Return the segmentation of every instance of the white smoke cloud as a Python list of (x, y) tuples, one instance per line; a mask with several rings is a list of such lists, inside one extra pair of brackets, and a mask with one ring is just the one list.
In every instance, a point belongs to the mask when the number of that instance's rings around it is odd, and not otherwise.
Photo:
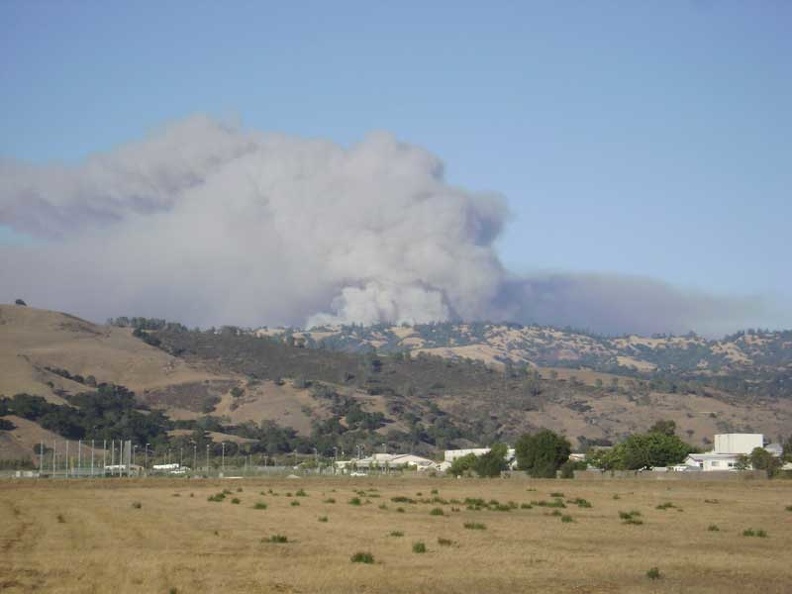
[(147, 139), (91, 159), (78, 167), (34, 167), (6, 161), (0, 170), (0, 223), (51, 241), (32, 248), (4, 248), (3, 284), (41, 305), (79, 312), (94, 318), (122, 313), (165, 316), (199, 325), (327, 322), (426, 321), (455, 317), (474, 318), (486, 316), (505, 273), (492, 246), (508, 214), (500, 196), (470, 192), (445, 183), (441, 161), (420, 148), (398, 142), (390, 134), (376, 133), (348, 149), (329, 142), (252, 134), (200, 117), (180, 122)]
[(123, 315), (162, 317), (192, 325), (308, 325), (344, 322), (423, 322), (455, 319), (533, 322), (584, 327), (603, 332), (677, 330), (722, 322), (726, 314), (729, 326), (754, 309), (660, 287), (655, 281), (570, 275), (516, 279), (504, 269), (493, 246), (509, 216), (503, 197), (456, 188), (444, 180), (442, 163), (425, 149), (399, 142), (387, 133), (374, 133), (348, 149), (328, 141), (252, 133), (202, 116), (173, 124), (143, 140), (91, 158), (77, 167), (28, 165), (12, 161), (0, 162), (0, 224), (43, 239), (36, 245), (0, 246), (0, 297), (6, 302), (20, 296), (33, 305), (66, 311), (97, 320)]

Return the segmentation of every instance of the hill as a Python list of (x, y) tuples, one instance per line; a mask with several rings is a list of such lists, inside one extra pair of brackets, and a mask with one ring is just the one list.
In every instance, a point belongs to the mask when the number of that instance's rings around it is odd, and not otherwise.
[[(435, 324), (411, 327), (348, 327), (315, 329), (309, 332), (290, 330), (247, 331), (230, 327), (200, 331), (158, 320), (120, 318), (107, 325), (93, 324), (66, 314), (6, 305), (0, 307), (0, 393), (13, 429), (0, 431), (0, 459), (31, 453), (41, 437), (29, 423), (72, 439), (108, 435), (148, 441), (160, 452), (172, 447), (195, 447), (227, 442), (234, 451), (272, 455), (316, 451), (323, 455), (384, 447), (433, 454), (439, 449), (514, 440), (519, 434), (545, 426), (564, 433), (579, 447), (614, 442), (661, 419), (674, 419), (681, 436), (703, 447), (714, 433), (743, 430), (762, 432), (774, 439), (788, 431), (792, 417), (792, 401), (783, 382), (772, 388), (770, 376), (789, 377), (789, 345), (785, 334), (746, 333), (718, 342), (693, 337), (605, 338), (555, 329), (488, 324)], [(43, 397), (44, 401), (8, 399), (19, 393)], [(103, 422), (84, 423), (90, 411)]]

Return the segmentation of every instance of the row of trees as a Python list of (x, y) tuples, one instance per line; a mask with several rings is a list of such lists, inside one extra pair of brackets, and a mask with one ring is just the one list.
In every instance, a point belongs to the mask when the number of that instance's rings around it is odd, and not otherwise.
[[(571, 477), (577, 467), (585, 468), (589, 464), (604, 470), (634, 470), (682, 463), (695, 449), (675, 434), (676, 428), (674, 421), (658, 421), (645, 433), (632, 435), (614, 447), (607, 449), (595, 449), (590, 452), (585, 462), (576, 463), (570, 460), (571, 444), (566, 438), (548, 429), (541, 430), (536, 433), (522, 435), (515, 444), (516, 468), (536, 478), (555, 478), (560, 470), (562, 477)], [(509, 467), (507, 448), (504, 444), (494, 444), (488, 453), (481, 456), (470, 454), (455, 460), (450, 469), (451, 474), (459, 475), (475, 473), (483, 477), (497, 476)], [(763, 468), (769, 463), (760, 451), (745, 459), (756, 468)]]

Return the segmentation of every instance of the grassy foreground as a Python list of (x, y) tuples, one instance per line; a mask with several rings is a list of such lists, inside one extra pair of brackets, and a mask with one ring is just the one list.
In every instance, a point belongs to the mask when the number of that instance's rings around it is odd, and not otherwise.
[(792, 582), (792, 481), (750, 481), (723, 483), (626, 481), (470, 480), (365, 477), (356, 479), (290, 479), (204, 481), (138, 480), (0, 482), (0, 590), (4, 592), (122, 593), (277, 592), (477, 592), (639, 593), (643, 592), (788, 593)]

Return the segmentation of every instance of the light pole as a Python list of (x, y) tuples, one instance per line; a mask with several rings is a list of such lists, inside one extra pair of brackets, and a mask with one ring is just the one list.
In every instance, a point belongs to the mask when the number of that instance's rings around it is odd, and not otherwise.
[(148, 468), (148, 454), (150, 443), (146, 443), (145, 446), (145, 467)]
[(333, 474), (336, 474), (337, 466), (337, 460), (338, 448), (334, 446), (333, 449), (334, 453), (333, 462)]
[(222, 442), (221, 447), (221, 452), (222, 450), (221, 457), (221, 470), (224, 474), (224, 468), (225, 448), (225, 442)]
[(206, 446), (206, 466), (207, 478), (209, 474), (209, 456), (210, 446), (208, 443)]

